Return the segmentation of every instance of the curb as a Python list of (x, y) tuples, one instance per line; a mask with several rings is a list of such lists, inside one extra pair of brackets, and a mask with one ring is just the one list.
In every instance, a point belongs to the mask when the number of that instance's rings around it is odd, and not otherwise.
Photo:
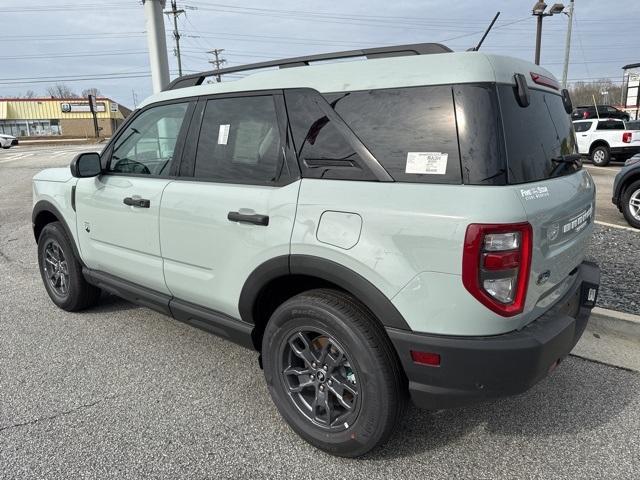
[(591, 325), (606, 329), (621, 334), (636, 337), (640, 340), (640, 316), (623, 312), (596, 307), (593, 308), (587, 328)]

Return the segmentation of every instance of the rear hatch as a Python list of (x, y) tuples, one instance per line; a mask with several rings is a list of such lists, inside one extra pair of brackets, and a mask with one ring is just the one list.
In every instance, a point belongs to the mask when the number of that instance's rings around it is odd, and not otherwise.
[(530, 103), (527, 107), (519, 106), (513, 86), (499, 84), (497, 88), (503, 123), (507, 158), (508, 180), (522, 204), (533, 230), (532, 264), (524, 313), (532, 320), (544, 312), (571, 287), (578, 267), (583, 260), (593, 227), (595, 200), (595, 186), (589, 174), (578, 162), (571, 162), (577, 150), (573, 127), (559, 93), (548, 89), (529, 89)]

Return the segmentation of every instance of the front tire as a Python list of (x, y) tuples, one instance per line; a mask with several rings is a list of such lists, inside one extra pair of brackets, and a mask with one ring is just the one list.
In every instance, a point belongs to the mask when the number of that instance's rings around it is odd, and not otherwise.
[(271, 396), (281, 414), (294, 431), (311, 444), (331, 454), (346, 457), (357, 457), (386, 442), (401, 418), (406, 400), (406, 385), (396, 354), (383, 328), (365, 306), (348, 294), (328, 289), (320, 289), (302, 293), (288, 300), (278, 307), (267, 324), (262, 343), (264, 373)]
[(610, 151), (608, 147), (603, 145), (601, 145), (594, 148), (591, 153), (591, 160), (594, 165), (603, 167), (609, 164), (610, 160)]
[(632, 226), (640, 229), (640, 180), (636, 180), (626, 188), (622, 197), (622, 212), (627, 222)]
[(53, 222), (46, 225), (41, 232), (38, 241), (38, 257), (40, 273), (47, 292), (52, 301), (60, 308), (67, 311), (79, 311), (97, 303), (100, 293), (99, 289), (87, 283), (82, 273), (82, 266), (74, 254), (71, 242), (60, 222)]

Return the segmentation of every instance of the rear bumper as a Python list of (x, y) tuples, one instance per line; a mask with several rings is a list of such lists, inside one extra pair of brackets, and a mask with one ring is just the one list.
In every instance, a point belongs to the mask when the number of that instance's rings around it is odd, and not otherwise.
[(15, 139), (13, 139), (11, 143), (11, 146), (15, 146), (19, 144), (19, 142), (17, 138)]
[[(521, 393), (527, 390), (543, 378), (563, 359), (568, 355), (582, 335), (595, 302), (600, 281), (600, 269), (595, 263), (583, 262), (578, 269), (573, 287), (546, 313), (520, 330), (501, 335), (486, 337), (451, 337), (430, 335), (389, 328), (388, 333), (395, 347), (409, 381), (409, 389), (413, 402), (419, 407), (433, 409), (456, 407), (474, 403), (487, 399)], [(438, 353), (442, 363), (437, 367), (415, 364), (411, 358), (411, 350)], [(595, 289), (595, 296), (589, 298), (589, 289)]]

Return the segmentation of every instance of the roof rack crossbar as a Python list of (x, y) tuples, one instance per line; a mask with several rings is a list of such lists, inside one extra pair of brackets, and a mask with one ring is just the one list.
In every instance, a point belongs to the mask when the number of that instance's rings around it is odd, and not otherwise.
[(400, 56), (435, 54), (452, 52), (453, 51), (444, 45), (436, 43), (421, 43), (354, 50), (298, 57), (248, 64), (201, 72), (176, 78), (164, 90), (170, 90), (201, 85), (207, 77), (216, 76), (273, 67), (286, 68), (308, 66), (310, 62), (315, 62), (360, 57), (365, 57), (369, 59)]

